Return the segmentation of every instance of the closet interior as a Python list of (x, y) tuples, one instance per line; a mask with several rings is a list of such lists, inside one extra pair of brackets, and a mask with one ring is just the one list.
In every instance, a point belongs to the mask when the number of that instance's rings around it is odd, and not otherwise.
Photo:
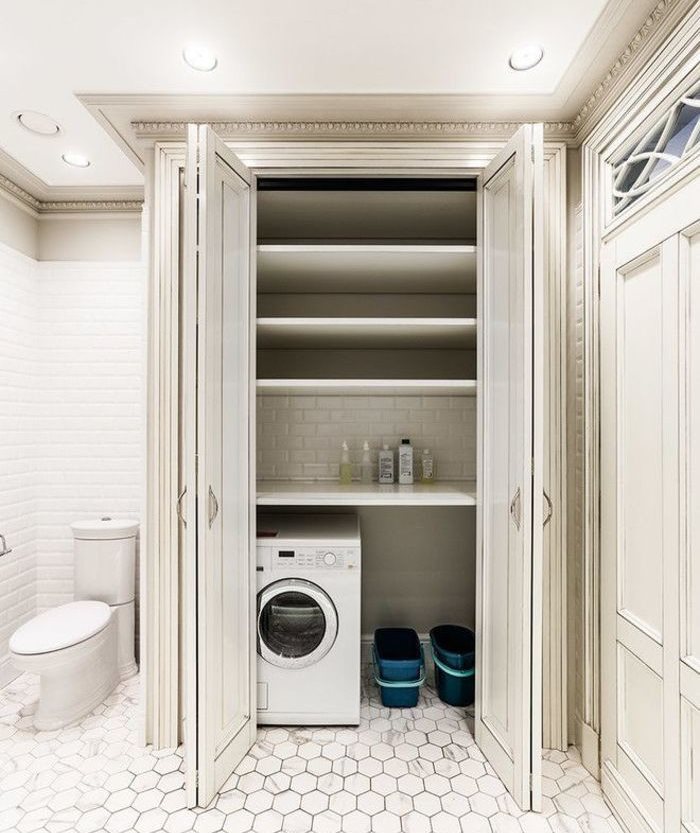
[[(447, 177), (332, 178), (294, 176), (257, 180), (257, 421), (256, 432), (257, 504), (266, 511), (334, 511), (334, 507), (357, 507), (362, 529), (363, 634), (379, 626), (410, 625), (422, 634), (440, 622), (455, 621), (474, 627), (477, 405), (477, 312), (476, 187), (474, 179)], [(378, 484), (377, 453), (386, 443), (395, 453), (402, 438), (410, 438), (414, 451), (414, 485)], [(420, 483), (420, 457), (424, 448), (433, 453), (437, 477), (432, 484)], [(353, 478), (350, 486), (338, 482), (342, 442), (348, 443)], [(371, 484), (360, 480), (363, 443), (369, 443), (373, 471)]]

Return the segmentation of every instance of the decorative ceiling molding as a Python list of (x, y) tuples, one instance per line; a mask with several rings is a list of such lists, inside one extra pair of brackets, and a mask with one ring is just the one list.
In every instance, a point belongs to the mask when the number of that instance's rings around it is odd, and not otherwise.
[(107, 212), (140, 212), (143, 207), (143, 200), (51, 200), (41, 202), (39, 214), (52, 213), (63, 213), (86, 212), (100, 213)]
[(41, 202), (14, 182), (0, 173), (0, 191), (9, 196), (15, 201), (20, 203), (24, 207), (33, 212), (39, 213)]
[[(523, 122), (477, 121), (473, 122), (455, 121), (282, 121), (218, 121), (206, 120), (207, 124), (224, 140), (247, 138), (330, 138), (369, 139), (388, 137), (410, 139), (442, 139), (458, 140), (487, 138), (507, 140)], [(183, 138), (186, 132), (187, 121), (133, 121), (132, 127), (137, 138), (155, 141), (167, 141)], [(565, 140), (573, 137), (573, 125), (569, 122), (545, 122), (544, 129), (548, 138)]]
[(8, 197), (37, 217), (49, 214), (94, 213), (133, 213), (140, 212), (143, 207), (143, 200), (76, 199), (56, 200), (41, 200), (34, 196), (7, 177), (0, 173), (0, 193)]
[(578, 143), (591, 131), (594, 121), (603, 114), (610, 102), (610, 98), (622, 77), (630, 70), (633, 61), (640, 51), (652, 38), (663, 29), (662, 23), (671, 17), (671, 12), (675, 11), (682, 15), (692, 4), (694, 0), (660, 0), (632, 39), (615, 61), (573, 120), (572, 127)]

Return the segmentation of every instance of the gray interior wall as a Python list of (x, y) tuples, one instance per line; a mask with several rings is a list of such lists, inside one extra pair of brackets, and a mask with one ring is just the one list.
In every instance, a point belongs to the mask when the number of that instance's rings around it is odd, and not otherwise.
[(362, 543), (362, 634), (372, 634), (377, 627), (407, 626), (425, 634), (436, 624), (450, 623), (463, 624), (473, 628), (475, 620), (475, 567), (476, 511), (474, 507), (370, 507), (359, 509)]

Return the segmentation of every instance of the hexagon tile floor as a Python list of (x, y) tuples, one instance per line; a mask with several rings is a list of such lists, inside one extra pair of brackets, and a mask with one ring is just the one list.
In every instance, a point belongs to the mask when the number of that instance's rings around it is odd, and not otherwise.
[(124, 682), (106, 702), (80, 724), (56, 732), (35, 732), (30, 717), (38, 693), (37, 678), (24, 674), (0, 692), (0, 831), (44, 831), (48, 833), (106, 831), (229, 833), (292, 831), (299, 833), (539, 833), (621, 833), (601, 795), (598, 783), (581, 767), (577, 753), (547, 752), (543, 767), (545, 800), (543, 815), (520, 813), (474, 743), (465, 711), (442, 705), (432, 689), (424, 688), (418, 708), (398, 711), (381, 708), (375, 684), (364, 684), (361, 724), (358, 728), (261, 728), (258, 742), (209, 809), (192, 811), (185, 808), (182, 759), (177, 750), (155, 750), (137, 747), (137, 679)]

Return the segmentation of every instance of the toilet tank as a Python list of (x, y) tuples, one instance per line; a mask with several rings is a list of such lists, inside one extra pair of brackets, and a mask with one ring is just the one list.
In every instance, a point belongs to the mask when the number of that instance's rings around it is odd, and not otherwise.
[(125, 604), (135, 599), (135, 548), (138, 525), (136, 521), (105, 517), (98, 519), (79, 521), (71, 525), (74, 541), (74, 600), (99, 600), (111, 605)]

